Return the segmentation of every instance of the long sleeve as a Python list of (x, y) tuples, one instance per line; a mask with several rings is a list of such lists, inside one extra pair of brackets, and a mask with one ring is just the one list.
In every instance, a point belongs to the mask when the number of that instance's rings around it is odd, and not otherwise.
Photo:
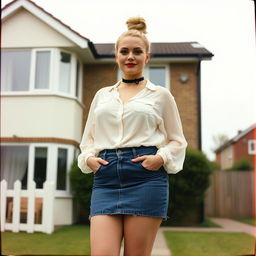
[(87, 121), (85, 126), (83, 134), (80, 145), (81, 152), (78, 156), (78, 166), (84, 174), (85, 173), (91, 173), (92, 171), (90, 167), (86, 164), (88, 157), (97, 155), (96, 154), (94, 144), (94, 132), (95, 134), (94, 127), (94, 111), (96, 104), (97, 99), (96, 99), (97, 94), (96, 94), (92, 101), (88, 115)]
[(158, 155), (162, 156), (164, 163), (164, 167), (167, 172), (174, 174), (182, 170), (184, 161), (187, 144), (186, 140), (183, 134), (182, 126), (177, 106), (174, 98), (169, 91), (165, 91), (163, 98), (161, 114), (162, 114), (162, 121), (159, 127), (166, 136), (167, 144), (159, 148), (157, 152)]

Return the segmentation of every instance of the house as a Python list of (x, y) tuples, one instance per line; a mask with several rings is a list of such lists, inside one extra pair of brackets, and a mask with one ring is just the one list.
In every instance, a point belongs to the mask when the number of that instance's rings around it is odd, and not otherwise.
[(232, 138), (215, 150), (216, 158), (216, 162), (220, 165), (221, 169), (224, 169), (232, 167), (234, 163), (235, 163), (241, 159), (248, 159), (251, 163), (254, 168), (255, 168), (255, 162), (254, 158), (256, 157), (256, 124), (254, 124), (249, 127), (243, 131), (238, 131), (238, 134)]
[[(9, 229), (14, 231), (25, 230), (29, 232), (46, 230), (44, 226), (48, 226), (47, 232), (51, 233), (54, 225), (68, 225), (74, 222), (72, 194), (70, 188), (68, 173), (70, 166), (79, 153), (79, 145), (86, 120), (89, 107), (95, 92), (102, 87), (116, 83), (121, 76), (114, 59), (114, 44), (95, 44), (74, 30), (30, 0), (14, 0), (2, 9), (2, 66), (1, 75), (2, 93), (1, 98), (2, 104), (1, 151), (2, 165), (1, 176), (2, 184), (1, 201), (2, 213), (1, 224), (2, 230)], [(201, 93), (200, 89), (201, 61), (210, 60), (214, 55), (197, 42), (165, 43), (152, 43), (152, 58), (146, 68), (145, 76), (154, 82), (170, 89), (175, 98), (180, 111), (185, 135), (191, 148), (201, 149)], [(41, 197), (41, 219), (34, 223), (35, 202)], [(27, 211), (27, 221), (20, 222), (21, 216), (19, 210), (21, 204)], [(12, 220), (7, 221), (7, 212), (12, 216)], [(28, 201), (24, 201), (23, 197), (28, 197)]]

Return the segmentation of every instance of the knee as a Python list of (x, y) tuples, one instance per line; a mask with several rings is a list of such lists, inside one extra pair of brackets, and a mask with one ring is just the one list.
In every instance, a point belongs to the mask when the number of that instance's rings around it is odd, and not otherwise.
[(94, 256), (119, 256), (120, 254), (120, 250), (113, 250), (113, 248), (106, 247), (102, 246), (104, 247), (99, 247), (95, 250), (91, 250), (91, 254), (89, 255)]
[(150, 256), (151, 254), (151, 252), (139, 249), (140, 248), (135, 249), (137, 248), (133, 248), (132, 250), (126, 250), (125, 248), (124, 252), (124, 256)]

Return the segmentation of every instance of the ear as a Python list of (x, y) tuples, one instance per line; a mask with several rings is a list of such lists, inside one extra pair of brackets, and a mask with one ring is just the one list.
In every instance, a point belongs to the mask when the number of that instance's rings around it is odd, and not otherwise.
[(147, 53), (146, 60), (145, 59), (145, 64), (147, 64), (151, 57), (152, 53), (148, 52), (150, 53)]

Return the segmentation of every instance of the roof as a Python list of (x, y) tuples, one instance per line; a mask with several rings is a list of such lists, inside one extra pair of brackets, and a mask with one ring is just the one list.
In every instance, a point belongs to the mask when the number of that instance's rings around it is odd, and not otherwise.
[(82, 48), (86, 48), (89, 42), (89, 39), (83, 36), (61, 21), (41, 7), (37, 5), (37, 4), (30, 0), (15, 0), (5, 5), (2, 9), (2, 20), (4, 20), (14, 13), (16, 11), (21, 8), (23, 8), (27, 10), (34, 15), (45, 22), (47, 24), (52, 27), (57, 31), (62, 34), (69, 39)]
[[(176, 42), (174, 43), (168, 42), (164, 43), (151, 43), (151, 46), (152, 58), (157, 57), (188, 57), (205, 58), (209, 58), (213, 57), (213, 54), (197, 42)], [(114, 44), (109, 43), (107, 44), (94, 44), (96, 51), (98, 55), (98, 56), (95, 57), (102, 58), (114, 58)]]
[(238, 134), (226, 142), (214, 151), (216, 153), (218, 153), (222, 151), (230, 145), (238, 141), (238, 140), (246, 135), (253, 130), (256, 129), (256, 123), (252, 125), (243, 131), (239, 131)]
[[(85, 48), (89, 47), (91, 52), (96, 59), (106, 58), (110, 59), (114, 58), (114, 43), (102, 44), (96, 44), (92, 43), (89, 39), (83, 36), (64, 23), (35, 3), (30, 0), (15, 0), (5, 5), (2, 9), (2, 18), (3, 20), (7, 18), (20, 8), (24, 8), (43, 21), (57, 31), (72, 41), (81, 48)], [(175, 58), (194, 58), (205, 59), (213, 57), (213, 54), (197, 42), (179, 42), (173, 43), (169, 42), (163, 43), (156, 43), (151, 43), (151, 50), (152, 54), (151, 58), (164, 58), (168, 57)]]

